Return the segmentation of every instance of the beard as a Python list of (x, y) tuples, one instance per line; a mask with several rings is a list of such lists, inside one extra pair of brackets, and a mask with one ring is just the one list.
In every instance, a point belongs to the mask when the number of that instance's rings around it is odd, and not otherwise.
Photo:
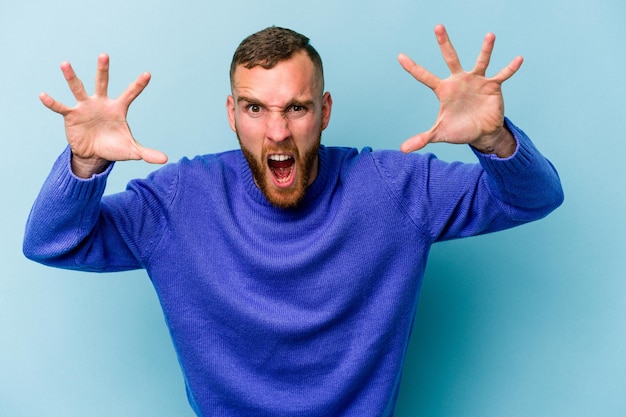
[[(301, 155), (296, 147), (288, 145), (271, 149), (264, 147), (259, 161), (250, 150), (244, 147), (237, 131), (237, 135), (241, 149), (247, 161), (257, 186), (271, 204), (276, 207), (284, 209), (290, 209), (297, 208), (301, 203), (305, 196), (311, 181), (312, 173), (316, 166), (321, 139), (321, 130), (319, 136), (312, 148), (307, 150)], [(268, 154), (290, 151), (294, 156), (295, 172), (297, 176), (292, 186), (288, 188), (278, 188), (273, 182), (272, 178), (273, 174), (268, 165)]]

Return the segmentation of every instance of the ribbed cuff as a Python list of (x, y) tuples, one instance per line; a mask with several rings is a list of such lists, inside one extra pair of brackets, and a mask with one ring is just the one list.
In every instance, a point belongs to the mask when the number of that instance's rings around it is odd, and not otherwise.
[(99, 174), (94, 175), (90, 178), (86, 179), (78, 177), (72, 172), (71, 163), (71, 150), (68, 145), (55, 163), (50, 177), (55, 179), (55, 187), (59, 192), (68, 197), (75, 200), (86, 200), (98, 196), (102, 196), (106, 187), (107, 179), (115, 163), (111, 163), (106, 170)]
[(517, 143), (517, 148), (512, 156), (505, 158), (501, 158), (494, 154), (484, 154), (472, 147), (471, 148), (477, 157), (480, 163), (487, 172), (491, 174), (495, 174), (499, 176), (506, 176), (526, 170), (532, 162), (537, 151), (529, 137), (520, 129), (512, 123), (509, 119), (505, 118), (505, 125), (512, 133)]

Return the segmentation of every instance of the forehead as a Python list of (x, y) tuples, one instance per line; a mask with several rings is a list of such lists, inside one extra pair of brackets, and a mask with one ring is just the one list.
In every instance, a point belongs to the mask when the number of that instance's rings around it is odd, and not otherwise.
[(318, 94), (321, 95), (321, 87), (312, 62), (305, 52), (299, 52), (289, 59), (279, 62), (272, 68), (266, 69), (261, 66), (256, 66), (252, 68), (246, 68), (242, 65), (238, 66), (233, 74), (232, 91), (234, 98), (244, 97), (258, 99), (282, 98), (286, 100), (291, 100), (301, 98), (311, 98)]

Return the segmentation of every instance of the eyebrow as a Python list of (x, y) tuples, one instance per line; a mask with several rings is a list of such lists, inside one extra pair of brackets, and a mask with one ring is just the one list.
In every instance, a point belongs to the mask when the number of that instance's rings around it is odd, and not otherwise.
[[(315, 101), (311, 99), (309, 100), (293, 100), (289, 102), (285, 108), (295, 105), (307, 107), (312, 107)], [(267, 108), (267, 106), (259, 100), (249, 97), (243, 96), (239, 96), (236, 100), (238, 104), (242, 102), (246, 102), (252, 104), (257, 104)]]
[(245, 101), (250, 103), (251, 102), (257, 102), (257, 100), (247, 97), (243, 96), (239, 96), (237, 99), (237, 103), (239, 103)]

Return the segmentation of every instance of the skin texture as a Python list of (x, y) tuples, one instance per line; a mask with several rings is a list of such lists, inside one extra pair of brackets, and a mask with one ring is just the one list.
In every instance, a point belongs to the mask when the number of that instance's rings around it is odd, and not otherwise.
[[(327, 126), (330, 119), (332, 100), (329, 93), (321, 94), (319, 83), (315, 79), (315, 72), (312, 62), (304, 52), (296, 53), (290, 60), (280, 62), (270, 70), (257, 66), (250, 69), (240, 66), (236, 70), (233, 78), (232, 95), (228, 97), (226, 104), (230, 126), (237, 134), (242, 149), (252, 169), (256, 183), (273, 205), (283, 208), (295, 207), (305, 195), (306, 189), (316, 178), (318, 166), (318, 150), (322, 132)], [(278, 178), (270, 167), (269, 155), (278, 155), (294, 160), (293, 166), (285, 170), (291, 174)]]
[[(232, 128), (238, 135), (243, 148), (252, 165), (257, 183), (271, 201), (285, 207), (297, 204), (304, 188), (314, 180), (317, 174), (317, 155), (306, 157), (318, 146), (321, 132), (328, 125), (332, 104), (331, 94), (315, 91), (316, 81), (301, 54), (296, 55), (268, 70), (257, 68), (246, 70), (237, 67), (233, 95), (227, 99), (228, 118)], [(434, 31), (444, 59), (451, 73), (447, 79), (438, 78), (402, 53), (398, 59), (403, 68), (417, 80), (433, 90), (440, 102), (439, 114), (432, 128), (408, 139), (401, 146), (402, 152), (412, 152), (434, 142), (445, 142), (470, 145), (482, 152), (489, 153), (505, 158), (513, 154), (516, 146), (515, 140), (504, 125), (504, 106), (501, 85), (518, 71), (523, 60), (518, 56), (493, 77), (487, 78), (485, 74), (490, 60), (496, 36), (490, 33), (486, 35), (475, 65), (471, 71), (464, 71), (443, 25), (437, 25)], [(43, 92), (39, 98), (47, 108), (63, 116), (67, 139), (72, 151), (72, 169), (77, 176), (87, 178), (104, 170), (110, 162), (142, 159), (150, 163), (163, 164), (168, 157), (160, 151), (144, 147), (133, 138), (126, 117), (129, 107), (149, 83), (151, 75), (143, 72), (118, 98), (108, 98), (109, 57), (103, 53), (98, 59), (94, 94), (90, 97), (69, 62), (61, 63), (61, 70), (76, 101), (75, 107), (66, 106)], [(286, 154), (298, 161), (290, 177), (277, 183), (272, 178), (266, 156), (271, 152)], [(243, 100), (244, 94), (250, 99), (259, 100), (244, 111)], [(255, 83), (261, 80), (272, 84), (272, 91)], [(255, 120), (249, 111), (262, 110), (263, 115)], [(299, 113), (303, 104), (308, 108), (302, 117), (291, 113)]]
[(440, 79), (413, 61), (406, 55), (400, 54), (398, 59), (403, 68), (417, 80), (433, 90), (441, 104), (437, 119), (431, 129), (407, 139), (401, 146), (402, 152), (411, 152), (421, 149), (429, 143), (442, 142), (471, 145), (483, 153), (492, 153), (501, 158), (509, 157), (515, 152), (516, 144), (511, 134), (504, 126), (504, 106), (501, 85), (518, 71), (523, 61), (522, 57), (518, 56), (492, 78), (485, 77), (495, 42), (495, 35), (489, 32), (486, 36), (474, 67), (471, 71), (464, 71), (455, 50), (443, 25), (437, 25), (434, 30), (443, 58), (451, 72), (447, 79)]

